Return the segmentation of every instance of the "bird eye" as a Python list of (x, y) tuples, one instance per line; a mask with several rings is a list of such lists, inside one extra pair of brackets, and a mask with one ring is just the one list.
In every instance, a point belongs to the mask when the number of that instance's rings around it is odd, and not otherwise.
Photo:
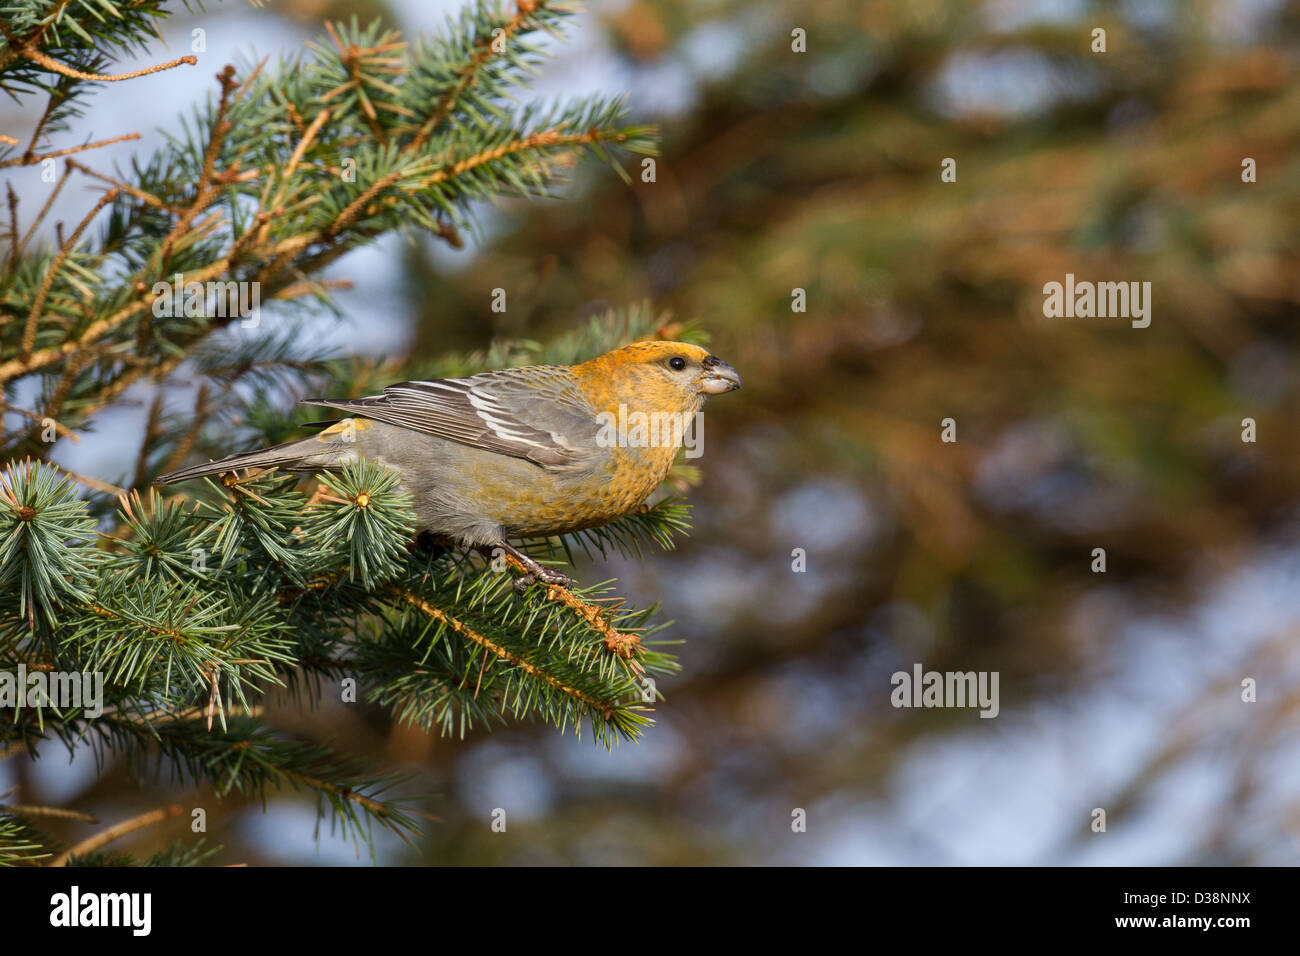
[(668, 363), (671, 368), (678, 371), (683, 370), (686, 366), (686, 361), (681, 357), (672, 357)]

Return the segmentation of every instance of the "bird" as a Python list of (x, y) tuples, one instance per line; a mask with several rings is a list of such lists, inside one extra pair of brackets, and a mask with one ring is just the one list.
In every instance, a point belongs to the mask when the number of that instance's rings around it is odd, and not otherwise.
[(509, 539), (560, 535), (601, 526), (636, 510), (662, 482), (707, 398), (742, 387), (737, 369), (697, 345), (677, 341), (647, 340), (630, 343), (573, 366), (543, 365), (498, 369), (464, 377), (396, 383), (369, 397), (304, 399), (302, 403), (346, 412), (348, 417), (322, 423), (315, 435), (177, 470), (155, 480), (161, 485), (249, 468), (294, 471), (331, 470), (362, 458), (393, 468), (412, 500), (418, 533), (489, 555), (500, 549), (516, 559), (525, 572), (514, 584), (520, 591), (536, 582), (571, 588), (573, 580), (558, 570), (542, 566), (509, 543)]

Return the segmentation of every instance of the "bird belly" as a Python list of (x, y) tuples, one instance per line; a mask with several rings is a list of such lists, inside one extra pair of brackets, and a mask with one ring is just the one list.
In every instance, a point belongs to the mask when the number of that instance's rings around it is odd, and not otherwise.
[(490, 545), (505, 537), (548, 536), (599, 526), (635, 510), (659, 485), (672, 461), (676, 449), (602, 449), (580, 464), (552, 467), (376, 422), (373, 428), (357, 434), (358, 453), (378, 460), (401, 473), (403, 487), (412, 494), (418, 530), (450, 536), (464, 545)]
[(529, 479), (514, 488), (525, 493), (509, 498), (511, 504), (498, 513), (499, 522), (508, 536), (528, 537), (561, 534), (600, 526), (634, 511), (658, 487), (667, 469), (655, 463), (636, 460), (628, 461), (620, 453), (598, 466), (587, 465), (564, 469), (536, 469)]

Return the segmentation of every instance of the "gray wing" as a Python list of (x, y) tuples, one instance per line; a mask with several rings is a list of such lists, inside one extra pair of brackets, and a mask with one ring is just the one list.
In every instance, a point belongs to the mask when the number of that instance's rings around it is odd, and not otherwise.
[(599, 428), (596, 411), (586, 400), (570, 370), (556, 366), (537, 366), (493, 371), (462, 378), (405, 382), (386, 387), (382, 395), (356, 399), (314, 399), (302, 403), (327, 407), (548, 466), (561, 466), (581, 461), (595, 452), (595, 438)]

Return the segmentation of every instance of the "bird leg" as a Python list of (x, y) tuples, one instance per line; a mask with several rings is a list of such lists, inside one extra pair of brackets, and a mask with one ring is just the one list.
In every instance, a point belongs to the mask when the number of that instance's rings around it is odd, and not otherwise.
[(514, 580), (513, 587), (521, 593), (533, 584), (538, 582), (572, 589), (574, 580), (562, 572), (541, 565), (523, 552), (515, 548), (503, 540), (494, 546), (486, 546), (479, 550), (491, 560), (495, 548), (499, 548), (526, 573)]

